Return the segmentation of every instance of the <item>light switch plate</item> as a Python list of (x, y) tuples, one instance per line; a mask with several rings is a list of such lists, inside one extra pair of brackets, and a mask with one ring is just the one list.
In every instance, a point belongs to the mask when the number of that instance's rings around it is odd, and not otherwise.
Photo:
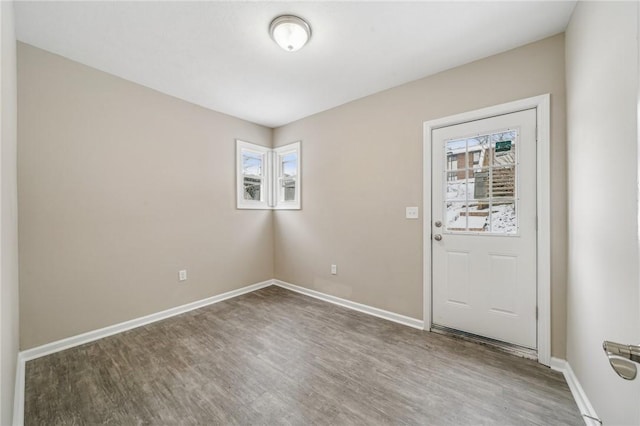
[(406, 218), (409, 219), (418, 219), (419, 217), (419, 207), (406, 207)]

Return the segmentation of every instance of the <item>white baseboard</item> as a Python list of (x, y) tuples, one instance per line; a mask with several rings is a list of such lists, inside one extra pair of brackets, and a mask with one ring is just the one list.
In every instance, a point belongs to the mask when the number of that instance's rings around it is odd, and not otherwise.
[(26, 361), (27, 361), (87, 343), (158, 321), (172, 317), (196, 309), (213, 304), (272, 285), (272, 279), (262, 282), (247, 286), (214, 296), (145, 316), (67, 338), (20, 352)]
[(308, 289), (278, 280), (273, 279), (234, 290), (218, 295), (117, 324), (60, 340), (20, 352), (17, 360), (13, 425), (22, 426), (24, 421), (25, 363), (31, 360), (107, 337), (116, 334), (213, 304), (270, 286), (274, 285), (321, 300), (417, 329), (423, 330), (424, 324), (422, 320), (409, 317)]
[[(421, 330), (423, 330), (424, 321), (326, 294), (278, 280), (273, 279), (251, 285), (238, 289), (156, 313), (71, 337), (20, 352), (17, 359), (14, 407), (13, 426), (23, 426), (24, 420), (25, 365), (27, 361), (97, 340), (106, 337), (210, 305), (273, 285), (347, 308)], [(597, 415), (573, 371), (567, 361), (552, 357), (549, 365), (552, 369), (563, 373), (581, 413), (597, 419)], [(583, 416), (587, 426), (601, 426), (596, 420)]]
[(357, 311), (398, 323), (407, 326), (423, 330), (424, 324), (422, 320), (409, 317), (388, 311), (362, 304), (333, 296), (313, 290), (288, 283), (280, 280), (274, 279), (273, 284), (280, 287), (302, 294), (344, 307)]
[(14, 400), (14, 411), (13, 422), (14, 426), (23, 426), (24, 420), (25, 362), (80, 345), (168, 318), (251, 292), (273, 285), (273, 280), (268, 280), (197, 301), (131, 320), (53, 342), (20, 352), (18, 356), (16, 371), (16, 380)]
[(24, 423), (24, 405), (25, 383), (25, 361), (22, 353), (18, 353), (16, 371), (15, 383), (14, 400), (13, 423), (14, 426), (22, 426)]
[(569, 387), (580, 412), (583, 416), (586, 426), (601, 426), (602, 423), (594, 419), (599, 419), (584, 390), (580, 384), (569, 363), (565, 360), (552, 357), (551, 359), (550, 366), (553, 370), (562, 372)]

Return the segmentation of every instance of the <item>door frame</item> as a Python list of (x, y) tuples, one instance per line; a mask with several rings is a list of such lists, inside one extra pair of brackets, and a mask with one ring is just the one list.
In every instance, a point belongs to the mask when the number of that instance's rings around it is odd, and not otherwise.
[(537, 244), (537, 306), (538, 310), (537, 327), (537, 346), (538, 362), (549, 367), (551, 358), (551, 270), (550, 205), (550, 94), (536, 96), (424, 122), (423, 147), (423, 308), (424, 330), (431, 331), (432, 321), (432, 185), (431, 167), (432, 157), (432, 133), (435, 129), (530, 109), (536, 109), (536, 184)]

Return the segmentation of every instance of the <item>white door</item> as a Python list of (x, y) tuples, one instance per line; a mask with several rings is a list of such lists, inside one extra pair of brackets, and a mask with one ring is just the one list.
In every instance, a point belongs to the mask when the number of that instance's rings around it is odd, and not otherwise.
[(532, 109), (432, 130), (432, 142), (432, 324), (466, 332), (533, 349), (537, 349), (536, 295), (536, 110)]

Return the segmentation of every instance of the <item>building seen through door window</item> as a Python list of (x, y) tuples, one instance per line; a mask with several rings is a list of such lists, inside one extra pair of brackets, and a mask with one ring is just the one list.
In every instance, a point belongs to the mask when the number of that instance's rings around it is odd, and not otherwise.
[(444, 210), (446, 221), (445, 231), (451, 233), (465, 232), (490, 234), (517, 235), (517, 130), (509, 130), (463, 139), (445, 141), (446, 163), (446, 192)]

